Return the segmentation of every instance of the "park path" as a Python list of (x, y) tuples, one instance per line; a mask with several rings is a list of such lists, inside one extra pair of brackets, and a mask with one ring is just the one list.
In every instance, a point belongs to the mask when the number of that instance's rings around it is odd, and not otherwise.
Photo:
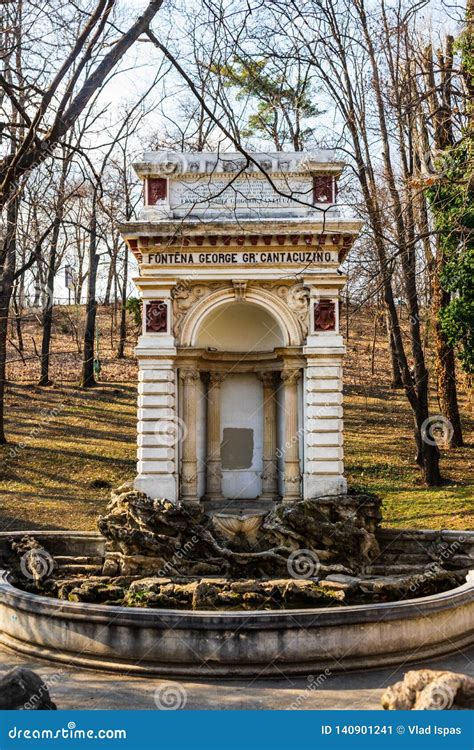
[(125, 674), (120, 675), (62, 666), (22, 656), (0, 649), (0, 676), (15, 666), (23, 666), (33, 669), (43, 677), (50, 686), (50, 692), (59, 709), (156, 710), (155, 697), (156, 690), (173, 684), (180, 692), (184, 688), (186, 699), (185, 709), (267, 709), (276, 710), (301, 709), (305, 710), (354, 709), (381, 709), (380, 701), (384, 688), (401, 678), (406, 670), (416, 668), (447, 669), (474, 676), (474, 647), (461, 652), (413, 665), (335, 674), (322, 676), (314, 675), (315, 680), (304, 678), (287, 678), (282, 674), (281, 679), (209, 680), (188, 679), (176, 681), (168, 679), (162, 680), (152, 676), (138, 677)]

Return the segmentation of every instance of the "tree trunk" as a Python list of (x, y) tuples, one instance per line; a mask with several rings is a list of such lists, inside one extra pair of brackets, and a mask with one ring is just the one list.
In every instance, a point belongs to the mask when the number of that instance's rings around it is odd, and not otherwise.
[(388, 350), (390, 355), (391, 371), (391, 389), (397, 389), (402, 388), (403, 386), (395, 343), (390, 320), (390, 316), (386, 310), (385, 315), (385, 321), (387, 334)]
[(110, 257), (110, 261), (108, 271), (106, 286), (104, 297), (104, 306), (109, 306), (110, 302), (112, 282), (113, 270), (113, 257), (111, 253)]
[(444, 418), (448, 420), (451, 426), (446, 436), (446, 448), (462, 447), (463, 443), (462, 427), (458, 405), (455, 363), (455, 355), (453, 349), (448, 343), (439, 321), (439, 311), (449, 303), (449, 294), (442, 289), (440, 282), (440, 270), (439, 266), (444, 261), (441, 255), (434, 274), (432, 282), (432, 307), (434, 326), (435, 362), (438, 395), (441, 413)]
[(86, 317), (86, 321), (83, 346), (83, 359), (81, 385), (83, 387), (93, 387), (97, 384), (95, 379), (94, 366), (94, 357), (95, 349), (94, 345), (95, 327), (97, 306), (96, 297), (96, 284), (99, 256), (97, 253), (97, 234), (96, 211), (96, 197), (94, 194), (90, 226), (89, 259), (88, 290), (87, 294)]
[(8, 318), (11, 298), (13, 290), (16, 255), (16, 228), (19, 199), (18, 195), (8, 203), (6, 214), (7, 224), (5, 237), (1, 255), (2, 264), (0, 268), (0, 444), (6, 444), (7, 440), (5, 433), (4, 413), (6, 385), (6, 368), (8, 325)]
[(41, 371), (38, 385), (47, 386), (53, 384), (49, 377), (50, 349), (53, 315), (54, 301), (53, 294), (55, 274), (56, 257), (60, 228), (60, 218), (57, 219), (53, 228), (48, 264), (47, 279), (47, 292), (43, 314), (43, 330), (41, 350)]
[(19, 305), (17, 300), (18, 288), (13, 290), (12, 300), (14, 309), (15, 317), (15, 323), (16, 335), (18, 342), (18, 349), (21, 355), (24, 351), (24, 345), (22, 332), (21, 321), (21, 308)]
[(120, 315), (120, 335), (117, 356), (120, 359), (124, 358), (124, 351), (126, 339), (126, 311), (127, 293), (128, 271), (128, 246), (125, 244), (124, 261), (124, 266), (122, 286), (122, 299)]

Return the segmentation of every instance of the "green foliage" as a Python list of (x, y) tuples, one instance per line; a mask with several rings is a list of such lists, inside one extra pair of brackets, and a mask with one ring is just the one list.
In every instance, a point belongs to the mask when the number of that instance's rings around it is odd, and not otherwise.
[(142, 320), (142, 302), (140, 298), (132, 297), (127, 300), (126, 305), (127, 310), (132, 316), (135, 324), (140, 327)]
[(270, 59), (252, 60), (235, 59), (234, 64), (221, 66), (214, 71), (220, 76), (226, 86), (237, 89), (236, 97), (240, 101), (250, 98), (256, 100), (255, 111), (248, 116), (246, 127), (240, 132), (245, 139), (256, 135), (273, 140), (277, 148), (281, 148), (288, 143), (296, 150), (302, 150), (306, 142), (312, 134), (312, 128), (303, 126), (302, 121), (322, 114), (312, 102), (312, 90), (310, 76), (304, 73), (291, 74), (284, 68), (278, 68)]
[(432, 210), (435, 228), (439, 235), (439, 250), (443, 253), (444, 259), (440, 282), (444, 290), (450, 293), (451, 301), (440, 310), (439, 317), (442, 328), (450, 345), (457, 350), (463, 369), (470, 374), (474, 373), (474, 180), (474, 133), (467, 129), (459, 142), (444, 152), (438, 165), (440, 172), (438, 179), (426, 191)]
[(442, 277), (443, 286), (455, 295), (449, 304), (440, 310), (440, 322), (443, 329), (451, 346), (458, 348), (460, 361), (464, 370), (470, 374), (474, 374), (474, 246), (472, 242), (449, 259)]

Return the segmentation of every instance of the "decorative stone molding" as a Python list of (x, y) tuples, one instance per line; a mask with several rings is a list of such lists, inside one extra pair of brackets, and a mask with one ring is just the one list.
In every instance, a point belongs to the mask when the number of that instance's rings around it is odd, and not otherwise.
[(276, 465), (272, 462), (267, 464), (262, 472), (261, 476), (264, 481), (272, 481), (277, 479), (277, 474), (278, 474)]
[(283, 369), (281, 372), (281, 378), (284, 383), (293, 384), (298, 382), (300, 375), (300, 369)]
[(186, 473), (182, 473), (181, 478), (182, 476), (182, 481), (184, 485), (193, 485), (195, 482), (197, 478), (197, 473), (190, 474)]
[[(292, 293), (286, 284), (272, 283), (247, 283), (245, 301), (263, 308), (273, 316), (282, 330), (285, 346), (297, 346), (302, 344), (308, 329), (309, 291), (302, 292), (303, 286), (299, 284), (295, 285), (296, 289)], [(173, 301), (175, 313), (174, 335), (179, 346), (193, 346), (199, 328), (208, 313), (222, 305), (235, 301), (234, 285), (218, 283), (214, 284), (190, 286), (182, 293), (177, 294)]]
[(219, 289), (228, 288), (228, 283), (215, 282), (208, 284), (182, 284), (181, 287), (176, 287), (177, 291), (172, 296), (174, 326), (172, 331), (177, 339), (179, 337), (184, 317), (196, 306), (196, 304), (200, 301)]
[(261, 284), (262, 288), (265, 288), (272, 292), (284, 301), (296, 316), (300, 325), (303, 337), (307, 336), (309, 325), (309, 307), (310, 291), (308, 287), (301, 283), (284, 284), (278, 283), (273, 283)]
[(238, 281), (236, 280), (232, 282), (234, 287), (235, 299), (239, 301), (245, 301), (246, 297), (247, 281)]
[(334, 301), (328, 300), (320, 300), (314, 304), (314, 331), (324, 331), (335, 330), (336, 326), (336, 306)]
[(151, 175), (156, 176), (174, 177), (184, 175), (211, 175), (215, 177), (220, 174), (237, 174), (241, 172), (245, 172), (264, 177), (264, 173), (283, 174), (312, 174), (316, 172), (328, 172), (339, 175), (344, 167), (344, 162), (335, 160), (333, 150), (325, 149), (320, 149), (312, 152), (270, 152), (258, 154), (250, 154), (248, 159), (239, 152), (228, 153), (202, 152), (185, 154), (173, 151), (165, 151), (145, 152), (141, 161), (133, 164), (135, 170), (139, 176), (144, 177)]
[(145, 307), (145, 329), (147, 333), (166, 333), (168, 329), (167, 316), (168, 318), (168, 306), (166, 301), (162, 300), (155, 300), (151, 301), (147, 301)]

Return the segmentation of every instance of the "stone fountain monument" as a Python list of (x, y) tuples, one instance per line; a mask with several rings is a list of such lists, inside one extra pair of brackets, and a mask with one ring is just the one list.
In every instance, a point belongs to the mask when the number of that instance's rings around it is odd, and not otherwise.
[[(345, 282), (340, 266), (360, 230), (360, 222), (342, 215), (336, 205), (337, 181), (344, 165), (328, 151), (314, 153), (216, 154), (146, 153), (134, 167), (144, 182), (145, 204), (138, 219), (120, 228), (141, 269), (136, 282), (143, 300), (143, 331), (139, 339), (138, 470), (136, 479), (117, 490), (98, 524), (100, 534), (66, 532), (0, 533), (0, 644), (26, 654), (94, 668), (167, 676), (270, 676), (398, 664), (459, 650), (473, 643), (474, 588), (471, 570), (474, 551), (474, 532), (381, 529), (380, 498), (348, 492), (343, 473), (342, 372), (343, 344), (339, 329), (339, 293)], [(414, 681), (387, 692), (383, 702), (392, 707), (405, 699)], [(421, 696), (433, 674), (415, 677)]]
[(238, 153), (203, 153), (148, 152), (133, 166), (144, 184), (144, 205), (137, 219), (121, 226), (122, 235), (139, 263), (140, 275), (135, 280), (143, 301), (143, 330), (136, 349), (139, 365), (138, 440), (138, 471), (134, 486), (152, 498), (165, 498), (172, 503), (201, 504), (210, 510), (256, 507), (267, 510), (278, 500), (288, 504), (346, 492), (343, 470), (342, 372), (344, 345), (339, 329), (339, 294), (346, 280), (339, 268), (360, 231), (361, 221), (344, 216), (336, 205), (337, 183), (344, 166), (329, 150), (313, 152), (255, 153), (246, 158)]

